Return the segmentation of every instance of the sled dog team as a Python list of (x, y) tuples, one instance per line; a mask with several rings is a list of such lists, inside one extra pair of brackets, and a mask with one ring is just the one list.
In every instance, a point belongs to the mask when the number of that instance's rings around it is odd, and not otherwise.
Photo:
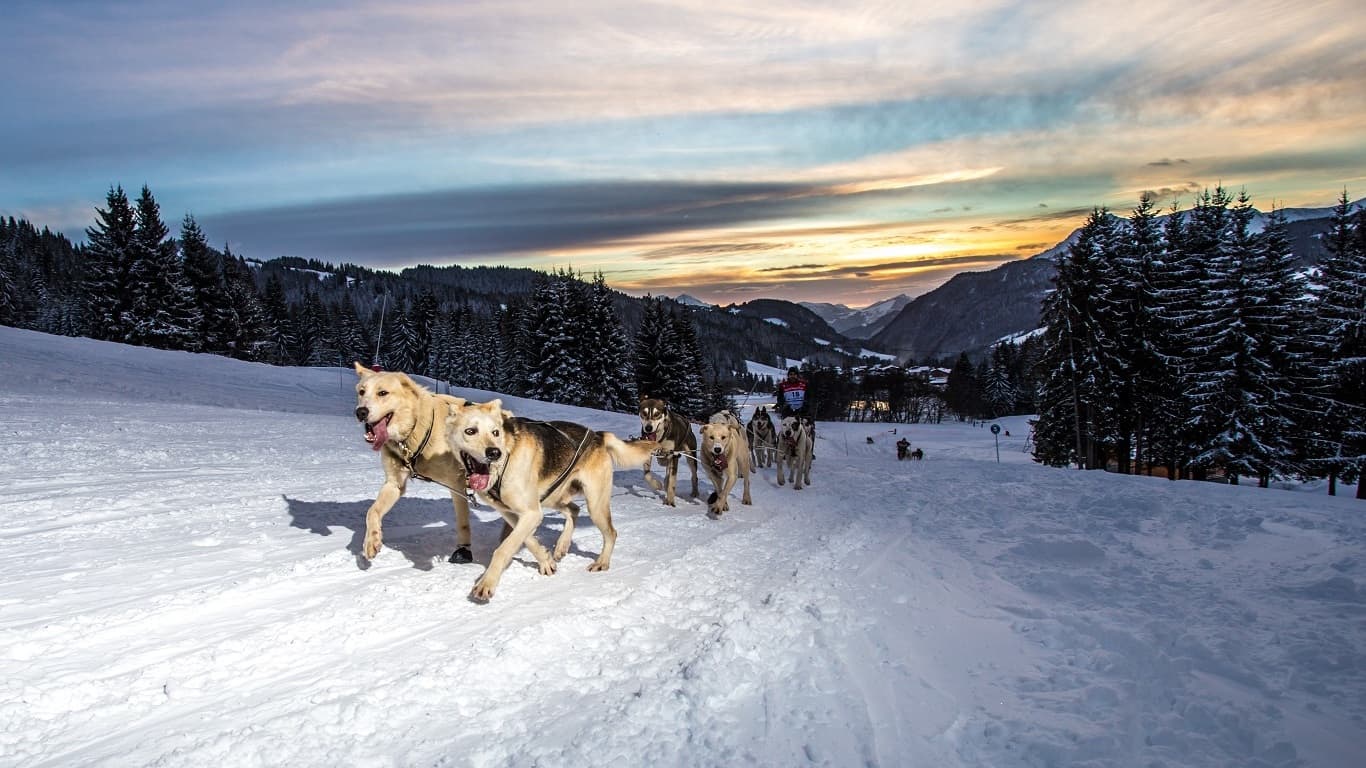
[[(640, 402), (641, 438), (626, 440), (567, 421), (542, 421), (515, 416), (498, 399), (478, 405), (457, 397), (432, 393), (402, 373), (368, 369), (357, 362), (357, 418), (365, 427), (365, 440), (380, 457), (385, 479), (367, 514), (361, 555), (373, 561), (383, 544), (382, 521), (414, 477), (439, 483), (450, 490), (456, 521), (457, 545), (449, 561), (463, 564), (473, 561), (467, 488), (504, 517), (502, 539), (469, 597), (480, 603), (492, 598), (504, 571), (524, 545), (535, 559), (541, 575), (555, 574), (558, 562), (567, 554), (580, 507), (572, 500), (580, 496), (604, 542), (589, 571), (608, 570), (616, 539), (610, 507), (614, 467), (643, 466), (646, 481), (673, 507), (679, 460), (686, 459), (692, 467), (691, 497), (698, 498), (697, 465), (700, 461), (715, 489), (708, 499), (708, 515), (716, 519), (729, 510), (728, 497), (735, 483), (742, 483), (741, 504), (751, 504), (750, 477), (758, 464), (777, 463), (778, 485), (784, 485), (784, 462), (795, 489), (810, 483), (811, 427), (805, 420), (786, 416), (776, 429), (766, 409), (760, 409), (746, 426), (729, 412), (719, 413), (701, 428), (700, 445), (688, 420), (672, 412), (662, 400), (646, 398)], [(551, 551), (534, 538), (546, 507), (563, 512), (565, 526)], [(664, 484), (649, 471), (656, 460), (665, 470)]]

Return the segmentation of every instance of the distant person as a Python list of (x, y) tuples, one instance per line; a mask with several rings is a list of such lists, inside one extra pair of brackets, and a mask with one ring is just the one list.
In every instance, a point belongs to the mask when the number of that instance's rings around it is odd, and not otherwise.
[(904, 436), (895, 443), (898, 461), (907, 459), (909, 455), (910, 443)]
[(780, 416), (796, 416), (804, 422), (809, 425), (812, 444), (812, 459), (815, 452), (815, 425), (805, 406), (805, 402), (807, 394), (807, 381), (801, 377), (797, 367), (788, 367), (787, 376), (778, 386), (775, 392), (776, 404)]
[(787, 376), (778, 386), (775, 392), (776, 403), (780, 416), (806, 416), (805, 403), (807, 388), (807, 381), (800, 376), (798, 368), (790, 367), (787, 372)]

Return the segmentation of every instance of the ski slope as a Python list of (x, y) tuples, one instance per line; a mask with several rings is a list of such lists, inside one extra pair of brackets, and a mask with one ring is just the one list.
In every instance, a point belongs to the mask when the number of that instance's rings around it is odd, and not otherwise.
[[(475, 506), (473, 565), (447, 564), (455, 534), (445, 490), (416, 481), (385, 521), (386, 547), (371, 565), (358, 560), (364, 516), (382, 477), (353, 417), (352, 373), (335, 369), (292, 369), (0, 329), (0, 451), (6, 471), (0, 504), (0, 765), (11, 766), (980, 766), (1357, 766), (1366, 750), (1366, 531), (1362, 502), (1313, 488), (1267, 490), (1040, 468), (1023, 452), (1024, 418), (1004, 419), (999, 464), (987, 429), (960, 424), (898, 426), (928, 456), (924, 462), (895, 462), (890, 425), (821, 423), (811, 488), (777, 488), (770, 469), (755, 480), (754, 502), (712, 522), (699, 502), (665, 508), (634, 469), (616, 472), (613, 505), (619, 540), (609, 572), (585, 571), (601, 541), (592, 525), (581, 526), (559, 574), (541, 577), (528, 554), (513, 563), (488, 606), (466, 600), (502, 527), (491, 509)], [(630, 435), (639, 427), (634, 417), (507, 398), (508, 407), (535, 418), (567, 418)], [(562, 522), (549, 514), (540, 538), (551, 541)]]

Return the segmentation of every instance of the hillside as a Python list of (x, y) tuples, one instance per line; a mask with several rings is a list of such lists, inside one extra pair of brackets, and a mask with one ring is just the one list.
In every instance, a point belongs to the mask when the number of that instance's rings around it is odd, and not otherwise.
[[(934, 290), (915, 298), (869, 340), (877, 348), (921, 361), (955, 356), (963, 350), (976, 357), (1002, 337), (1028, 332), (1039, 327), (1041, 303), (1056, 273), (1056, 257), (1066, 252), (1079, 229), (1057, 245), (1028, 259), (1006, 263), (990, 271), (960, 273)], [(1324, 255), (1320, 237), (1328, 228), (1332, 209), (1290, 209), (1285, 212), (1291, 249), (1303, 267), (1317, 265)], [(1260, 230), (1266, 218), (1258, 213), (1252, 228)], [(1363, 206), (1363, 200), (1352, 204), (1353, 210)]]
[[(1316, 489), (1270, 490), (1043, 468), (1027, 458), (1025, 417), (1005, 418), (998, 463), (988, 431), (963, 424), (900, 426), (927, 459), (896, 463), (887, 424), (822, 423), (812, 486), (800, 492), (775, 486), (772, 469), (754, 477), (754, 504), (709, 521), (700, 502), (665, 508), (634, 467), (616, 471), (612, 505), (618, 542), (610, 571), (586, 572), (602, 541), (584, 520), (558, 573), (545, 577), (520, 556), (487, 606), (465, 599), (499, 538), (501, 519), (485, 505), (473, 507), (474, 564), (447, 563), (455, 532), (446, 491), (416, 480), (385, 521), (385, 547), (372, 563), (358, 558), (364, 517), (382, 476), (351, 412), (353, 373), (340, 369), (280, 367), (0, 328), (0, 461), (19, 470), (1, 487), (0, 640), (0, 764), (158, 766), (743, 765), (990, 766), (1350, 766), (1366, 751), (1366, 631), (1360, 619), (1366, 583), (1366, 523), (1357, 500)], [(636, 418), (512, 398), (506, 404), (528, 417), (569, 419), (630, 435)], [(538, 534), (550, 541), (563, 523), (551, 513)]]

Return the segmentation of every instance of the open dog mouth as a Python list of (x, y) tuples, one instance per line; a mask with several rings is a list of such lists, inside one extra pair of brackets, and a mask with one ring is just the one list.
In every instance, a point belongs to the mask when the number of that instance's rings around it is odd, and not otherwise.
[(478, 491), (487, 490), (490, 484), (491, 476), (491, 467), (489, 463), (482, 462), (462, 450), (461, 457), (467, 474), (467, 484), (470, 489)]
[(387, 429), (390, 421), (393, 416), (393, 412), (372, 423), (367, 422), (365, 432), (365, 440), (372, 445), (372, 450), (376, 451), (380, 450), (382, 446), (388, 439), (388, 433)]
[(653, 439), (656, 432), (655, 427), (647, 425), (642, 425), (641, 434), (642, 439), (646, 439), (648, 440)]

